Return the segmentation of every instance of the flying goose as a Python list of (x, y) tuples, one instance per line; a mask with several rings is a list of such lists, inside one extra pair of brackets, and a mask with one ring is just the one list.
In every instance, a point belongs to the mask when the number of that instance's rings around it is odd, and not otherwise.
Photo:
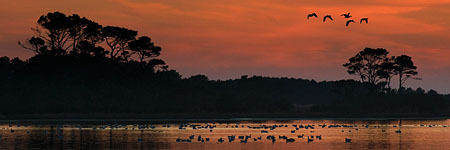
[(368, 18), (361, 18), (360, 23), (361, 24), (364, 20), (367, 25), (368, 21)]
[(348, 14), (344, 14), (340, 15), (346, 17), (344, 18), (348, 18), (352, 17), (350, 14), (350, 12), (346, 13)]
[(316, 13), (312, 13), (307, 15), (307, 19), (309, 19), (311, 17), (316, 17), (317, 18), (318, 17)]
[(333, 20), (333, 19), (331, 15), (326, 15), (325, 17), (324, 15), (323, 22), (325, 22), (328, 17), (332, 22)]
[(346, 22), (346, 26), (348, 26), (352, 21), (354, 24), (354, 20), (349, 20)]

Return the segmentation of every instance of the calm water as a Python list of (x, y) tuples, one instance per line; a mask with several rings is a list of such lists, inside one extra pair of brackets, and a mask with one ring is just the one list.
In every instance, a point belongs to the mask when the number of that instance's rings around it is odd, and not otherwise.
[[(184, 149), (253, 149), (257, 150), (274, 149), (368, 149), (450, 149), (450, 119), (445, 120), (401, 120), (403, 125), (399, 126), (399, 120), (298, 120), (276, 121), (272, 120), (262, 121), (190, 121), (183, 122), (143, 121), (69, 121), (63, 122), (41, 121), (6, 121), (0, 122), (0, 149)], [(229, 136), (235, 136), (235, 141), (229, 142)], [(224, 142), (218, 142), (221, 137)], [(308, 136), (312, 140), (308, 143)], [(346, 143), (346, 138), (351, 140)], [(244, 136), (241, 140), (239, 136)]]

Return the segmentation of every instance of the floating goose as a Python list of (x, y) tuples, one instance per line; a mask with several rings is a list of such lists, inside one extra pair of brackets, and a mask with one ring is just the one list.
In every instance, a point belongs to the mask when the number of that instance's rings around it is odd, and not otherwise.
[(286, 143), (295, 142), (295, 139), (291, 138), (287, 138), (289, 139), (286, 139)]

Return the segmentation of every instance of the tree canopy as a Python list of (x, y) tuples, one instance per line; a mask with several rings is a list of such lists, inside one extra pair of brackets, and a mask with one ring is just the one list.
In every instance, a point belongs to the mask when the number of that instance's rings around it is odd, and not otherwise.
[(390, 88), (391, 79), (396, 75), (400, 76), (399, 77), (399, 89), (401, 89), (403, 84), (405, 83), (407, 79), (418, 74), (416, 70), (417, 68), (414, 64), (410, 56), (405, 55), (388, 57), (389, 52), (385, 49), (381, 48), (366, 48), (350, 58), (348, 63), (342, 65), (347, 68), (347, 73), (354, 75), (358, 75), (361, 79), (362, 82), (367, 82), (371, 84), (388, 86), (386, 87)]
[(406, 55), (400, 55), (402, 56), (395, 57), (394, 74), (397, 74), (399, 77), (399, 89), (401, 89), (403, 84), (405, 83), (407, 79), (411, 78), (411, 77), (416, 75), (419, 73), (416, 71), (417, 67), (414, 64), (411, 57)]
[[(93, 21), (75, 14), (69, 15), (59, 12), (52, 12), (41, 16), (37, 21), (38, 26), (33, 29), (35, 35), (23, 42), (18, 42), (21, 46), (36, 53), (38, 55), (50, 55), (54, 56), (58, 55), (81, 54), (112, 59), (116, 61), (121, 61), (125, 62), (132, 61), (138, 61), (149, 67), (158, 67), (164, 69), (168, 69), (164, 61), (157, 58), (161, 52), (161, 47), (154, 44), (148, 36), (144, 36), (137, 38), (138, 32), (134, 30), (122, 27), (110, 26), (103, 26)], [(106, 45), (108, 49), (103, 48), (102, 45)]]

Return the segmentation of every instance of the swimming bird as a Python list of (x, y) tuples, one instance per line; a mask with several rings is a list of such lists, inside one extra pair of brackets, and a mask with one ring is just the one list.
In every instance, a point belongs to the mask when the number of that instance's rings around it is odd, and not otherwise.
[(361, 24), (364, 20), (367, 25), (368, 21), (368, 18), (361, 18), (360, 23)]
[(235, 136), (233, 134), (232, 136), (228, 136), (228, 138), (229, 142), (233, 142), (235, 140)]
[(332, 22), (333, 20), (333, 19), (331, 15), (326, 15), (325, 17), (324, 15), (323, 22), (325, 22), (328, 17)]
[(287, 138), (289, 139), (286, 139), (286, 143), (295, 142), (295, 139), (291, 138)]
[(316, 17), (317, 18), (318, 17), (316, 13), (312, 13), (307, 15), (307, 19), (309, 19), (311, 17)]
[(349, 20), (346, 22), (346, 26), (348, 26), (352, 21), (354, 24), (354, 20)]
[(348, 18), (352, 17), (350, 14), (350, 12), (346, 13), (348, 14), (344, 14), (340, 15), (346, 17), (344, 18)]
[(241, 140), (240, 143), (247, 143), (247, 139), (243, 140)]

